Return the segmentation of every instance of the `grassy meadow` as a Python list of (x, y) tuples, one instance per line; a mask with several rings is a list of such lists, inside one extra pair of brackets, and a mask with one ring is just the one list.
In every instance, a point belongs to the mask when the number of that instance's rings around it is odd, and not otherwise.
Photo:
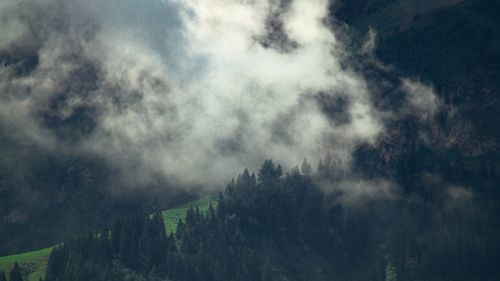
[[(16, 261), (18, 262), (26, 276), (28, 281), (38, 281), (43, 275), (44, 277), (48, 259), (53, 247), (48, 247), (46, 248), (23, 253), (0, 257), (0, 270), (6, 271), (7, 276)], [(205, 197), (198, 200), (194, 201), (163, 211), (162, 214), (167, 233), (174, 232), (178, 223), (179, 219), (184, 219), (187, 211), (190, 207), (198, 207), (203, 212), (208, 210), (210, 203), (212, 203), (215, 209), (216, 201), (213, 197)]]

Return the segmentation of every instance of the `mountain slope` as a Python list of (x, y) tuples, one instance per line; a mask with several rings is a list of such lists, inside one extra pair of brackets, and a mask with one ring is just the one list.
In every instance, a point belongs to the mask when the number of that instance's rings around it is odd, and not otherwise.
[(355, 1), (345, 1), (338, 3), (336, 15), (339, 19), (344, 21), (356, 28), (364, 29), (371, 27), (375, 29), (382, 35), (386, 35), (396, 31), (400, 31), (408, 28), (412, 25), (412, 21), (421, 16), (441, 8), (445, 8), (466, 0), (422, 0), (418, 1), (412, 0), (357, 0)]
[(24, 253), (1, 257), (0, 258), (0, 270), (7, 272), (9, 272), (16, 262), (18, 263), (27, 275), (29, 281), (37, 281), (45, 275), (45, 271), (50, 253), (54, 247), (49, 247), (42, 249), (38, 250)]
[[(42, 277), (44, 277), (48, 259), (53, 248), (52, 247), (42, 249), (23, 253), (0, 257), (0, 270), (7, 272), (9, 272), (16, 261), (24, 271), (27, 276), (29, 281), (37, 281)], [(180, 219), (184, 219), (189, 208), (199, 208), (201, 212), (206, 212), (210, 204), (216, 206), (216, 202), (213, 197), (206, 197), (180, 205), (162, 212), (162, 214), (165, 226), (165, 230), (167, 233), (174, 232)]]
[[(384, 23), (393, 17), (385, 13), (388, 9), (402, 17), (404, 13), (396, 9), (382, 8), (374, 14), (363, 14), (353, 18), (353, 27), (362, 33), (370, 25), (379, 33), (377, 54), (383, 63), (394, 66), (401, 76), (417, 78), (432, 84), (447, 110), (444, 118), (450, 141), (459, 147), (464, 155), (479, 155), (494, 154), (498, 157), (500, 146), (499, 114), (500, 110), (500, 43), (500, 0), (469, 0), (465, 1), (450, 1), (444, 5), (422, 14), (417, 7), (408, 9), (417, 15), (405, 26), (392, 25), (388, 28), (383, 27)], [(391, 1), (391, 6), (397, 6), (407, 2), (411, 2), (415, 5), (421, 1), (399, 1)]]
[[(500, 226), (496, 217), (500, 207), (491, 197), (479, 194), (473, 197), (466, 197), (467, 190), (451, 190), (437, 184), (405, 195), (374, 199), (367, 196), (345, 198), (342, 190), (323, 192), (321, 184), (335, 175), (335, 169), (327, 160), (318, 173), (311, 174), (309, 168), (300, 173), (297, 169), (283, 177), (281, 167), (268, 160), (262, 166), (257, 177), (246, 171), (228, 185), (223, 195), (219, 195), (217, 208), (211, 208), (204, 214), (197, 208), (190, 208), (174, 234), (167, 235), (158, 216), (132, 217), (121, 224), (106, 236), (93, 234), (68, 242), (51, 256), (45, 281), (60, 280), (78, 280), (83, 277), (106, 281), (125, 280), (225, 281), (375, 280), (486, 281), (493, 280), (500, 275), (497, 265), (500, 260), (500, 246), (497, 242)], [(368, 192), (381, 184), (373, 183), (372, 187), (357, 187)], [(339, 181), (333, 185), (343, 185)]]

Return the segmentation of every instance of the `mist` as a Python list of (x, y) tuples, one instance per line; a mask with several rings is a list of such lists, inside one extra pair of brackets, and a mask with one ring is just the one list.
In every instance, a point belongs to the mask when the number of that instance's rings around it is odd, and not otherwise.
[[(330, 2), (322, 0), (281, 0), (227, 1), (220, 0), (122, 1), (5, 1), (1, 2), (0, 27), (0, 114), (3, 131), (15, 139), (39, 149), (96, 155), (120, 170), (124, 182), (131, 184), (147, 183), (159, 175), (179, 184), (201, 184), (219, 186), (245, 168), (256, 171), (263, 160), (272, 158), (286, 167), (294, 167), (306, 156), (313, 164), (328, 153), (348, 166), (356, 146), (366, 143), (375, 143), (384, 128), (383, 113), (372, 105), (370, 86), (360, 73), (349, 67), (348, 50), (330, 24), (328, 10)], [(426, 93), (419, 96), (409, 95), (409, 102), (417, 110), (427, 110), (427, 101), (434, 102), (432, 88), (403, 79), (405, 91)]]

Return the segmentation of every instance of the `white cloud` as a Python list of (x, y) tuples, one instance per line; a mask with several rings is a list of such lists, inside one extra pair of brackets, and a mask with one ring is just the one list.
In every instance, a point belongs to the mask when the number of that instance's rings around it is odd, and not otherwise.
[(398, 193), (397, 194), (398, 186), (392, 182), (382, 179), (363, 180), (359, 179), (346, 179), (341, 181), (332, 183), (328, 181), (320, 183), (326, 193), (335, 196), (336, 202), (347, 206), (360, 207), (371, 201), (382, 200), (392, 200), (397, 199)]
[[(26, 123), (38, 124), (33, 113), (47, 107), (52, 97), (63, 92), (69, 97), (58, 113), (63, 119), (69, 117), (77, 107), (84, 105), (96, 108), (96, 129), (76, 144), (74, 148), (101, 155), (123, 167), (128, 175), (137, 180), (148, 180), (149, 175), (160, 173), (184, 183), (222, 183), (245, 167), (256, 169), (266, 157), (291, 166), (300, 163), (305, 156), (314, 161), (330, 151), (335, 155), (343, 155), (348, 165), (351, 152), (359, 143), (373, 141), (383, 128), (369, 100), (369, 91), (362, 77), (340, 65), (345, 51), (333, 32), (323, 23), (328, 14), (328, 0), (295, 0), (282, 17), (284, 29), (290, 39), (297, 42), (297, 47), (287, 53), (262, 46), (255, 38), (265, 32), (267, 15), (272, 8), (267, 0), (244, 1), (222, 0), (151, 1), (146, 4), (129, 0), (125, 1), (67, 2), (66, 15), (54, 14), (48, 20), (58, 19), (69, 26), (61, 32), (55, 23), (47, 24), (39, 51), (39, 66), (29, 77), (2, 79), (2, 87), (10, 89), (15, 83), (24, 83), (27, 94), (23, 102), (31, 103), (33, 108), (20, 110)], [(320, 92), (332, 97), (339, 95), (346, 97), (350, 122), (339, 125), (329, 119), (322, 111), (315, 97)], [(93, 88), (84, 93), (77, 82), (87, 83), (87, 78), (73, 75), (82, 68), (82, 60), (93, 65), (98, 76)], [(96, 23), (96, 31), (87, 30), (85, 22)], [(19, 17), (13, 21), (34, 20), (39, 14), (27, 19)], [(28, 6), (35, 2), (26, 1)]]
[(415, 113), (419, 116), (424, 119), (431, 117), (438, 112), (439, 105), (439, 101), (436, 95), (435, 95), (433, 87), (425, 84), (421, 82), (412, 80), (408, 78), (401, 79), (403, 91), (406, 93), (406, 98), (410, 107), (411, 113)]

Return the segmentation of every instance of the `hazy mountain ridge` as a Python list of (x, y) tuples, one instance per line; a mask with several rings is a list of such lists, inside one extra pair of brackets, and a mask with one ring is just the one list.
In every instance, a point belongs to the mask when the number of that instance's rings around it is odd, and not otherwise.
[[(382, 65), (362, 69), (375, 84), (380, 81), (390, 86), (382, 86), (379, 94), (375, 99), (381, 106), (398, 107), (402, 95), (397, 93), (402, 84), (400, 80), (402, 76), (413, 77), (434, 89), (439, 107), (437, 115), (425, 122), (419, 121), (419, 112), (414, 112), (414, 117), (404, 118), (388, 126), (389, 130), (382, 139), (378, 149), (385, 159), (397, 157), (409, 150), (415, 150), (415, 146), (426, 146), (442, 155), (445, 162), (447, 151), (456, 151), (471, 170), (489, 169), (498, 178), (499, 140), (499, 98), (500, 86), (497, 79), (500, 75), (500, 34), (499, 23), (500, 7), (496, 1), (469, 0), (456, 3), (447, 2), (413, 18), (408, 26), (401, 28), (378, 29), (378, 24), (384, 21), (383, 13), (391, 7), (403, 5), (418, 5), (419, 1), (389, 1), (379, 9), (371, 12), (366, 10), (371, 1), (350, 4), (346, 2), (337, 10), (338, 16), (353, 24), (350, 28), (357, 33), (358, 45), (371, 27), (375, 54)], [(346, 16), (348, 8), (355, 9)], [(475, 162), (484, 162), (480, 167)]]

